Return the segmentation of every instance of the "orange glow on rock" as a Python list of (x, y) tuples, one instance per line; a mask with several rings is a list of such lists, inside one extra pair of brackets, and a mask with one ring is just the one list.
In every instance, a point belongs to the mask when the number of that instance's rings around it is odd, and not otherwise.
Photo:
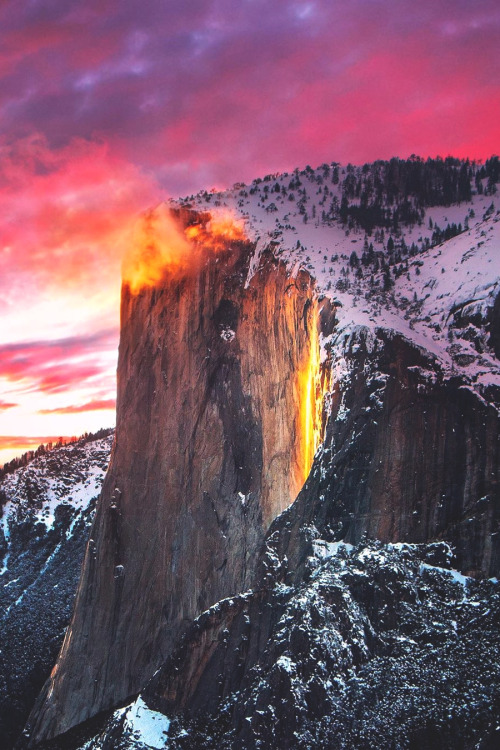
[(242, 222), (235, 219), (230, 211), (223, 211), (213, 215), (208, 225), (209, 232), (213, 237), (225, 242), (232, 241), (242, 241), (246, 239)]
[(318, 329), (318, 318), (316, 305), (314, 302), (309, 309), (308, 318), (309, 347), (304, 364), (299, 374), (299, 391), (301, 395), (300, 420), (302, 435), (303, 476), (304, 482), (307, 478), (313, 463), (314, 457), (323, 437), (323, 399), (325, 391), (324, 379), (322, 377)]
[(134, 229), (122, 267), (122, 278), (133, 294), (138, 294), (141, 289), (158, 285), (166, 275), (184, 274), (197, 268), (201, 258), (208, 252), (216, 252), (226, 248), (231, 241), (241, 241), (245, 239), (243, 225), (234, 219), (230, 212), (226, 211), (214, 214), (200, 214), (197, 222), (184, 227), (182, 223), (168, 207), (163, 204), (144, 215)]
[(232, 213), (226, 209), (212, 214), (208, 215), (208, 221), (202, 221), (194, 225), (188, 226), (185, 230), (185, 235), (189, 240), (198, 244), (202, 244), (215, 251), (224, 249), (230, 241), (242, 241), (246, 239), (242, 223), (241, 221), (236, 220)]
[(167, 270), (173, 273), (185, 270), (189, 265), (192, 247), (181, 228), (165, 206), (161, 205), (143, 216), (139, 222), (135, 225), (127, 252), (122, 265), (122, 278), (124, 283), (128, 284), (132, 293), (137, 294), (142, 288), (156, 286), (163, 278)]

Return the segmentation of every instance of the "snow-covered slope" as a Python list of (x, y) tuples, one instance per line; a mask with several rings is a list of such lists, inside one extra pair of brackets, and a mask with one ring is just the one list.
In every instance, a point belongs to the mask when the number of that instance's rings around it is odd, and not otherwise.
[[(412, 162), (391, 162), (357, 167), (329, 164), (290, 173), (269, 175), (248, 185), (239, 184), (224, 192), (203, 192), (174, 202), (214, 213), (228, 211), (244, 223), (247, 235), (257, 242), (257, 251), (252, 268), (256, 269), (260, 250), (271, 244), (276, 255), (288, 261), (292, 273), (304, 266), (316, 278), (318, 291), (336, 301), (338, 322), (332, 343), (338, 343), (357, 326), (392, 329), (437, 357), (437, 364), (446, 376), (459, 375), (481, 394), (500, 385), (500, 372), (488, 328), (495, 301), (500, 292), (500, 201), (496, 195), (497, 163), (495, 156), (490, 163), (492, 178), (486, 179), (484, 166), (462, 162)], [(421, 180), (413, 190), (401, 176), (395, 184), (390, 174), (395, 168), (411, 170), (416, 163)], [(466, 185), (449, 192), (446, 185), (466, 174)], [(428, 168), (433, 190), (421, 187)], [(378, 198), (373, 195), (378, 184)]]
[(26, 466), (6, 475), (1, 484), (1, 488), (6, 498), (2, 508), (2, 525), (4, 536), (8, 539), (10, 525), (29, 519), (35, 523), (43, 522), (48, 530), (54, 527), (56, 509), (63, 503), (80, 512), (86, 510), (91, 500), (99, 494), (107, 466), (114, 433), (110, 432), (106, 436), (96, 440), (81, 440), (44, 453), (33, 460)]
[(87, 438), (43, 453), (3, 478), (0, 484), (1, 511), (0, 538), (0, 734), (5, 744), (20, 731), (35, 698), (52, 667), (70, 616), (85, 545), (87, 541), (96, 501), (107, 468), (114, 432), (109, 430), (99, 439)]

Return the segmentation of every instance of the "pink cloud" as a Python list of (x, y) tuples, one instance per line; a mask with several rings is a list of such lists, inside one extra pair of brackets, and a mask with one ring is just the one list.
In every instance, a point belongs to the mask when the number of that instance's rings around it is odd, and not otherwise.
[(4, 411), (15, 407), (19, 405), (17, 403), (9, 402), (4, 401), (0, 399), (0, 412)]
[[(400, 0), (397, 7), (385, 0), (356, 0), (340, 6), (327, 0), (236, 3), (225, 0), (168, 3), (152, 0), (145, 9), (132, 2), (89, 4), (76, 8), (60, 1), (43, 10), (37, 5), (24, 12), (13, 6), (0, 12), (7, 71), (0, 94), (5, 126), (16, 138), (36, 130), (42, 132), (53, 150), (75, 139), (101, 139), (109, 144), (109, 154), (157, 173), (173, 194), (250, 177), (265, 171), (334, 159), (356, 162), (422, 150), (420, 134), (413, 121), (390, 122), (399, 112), (424, 110), (430, 142), (427, 153), (446, 152), (459, 143), (466, 145), (472, 157), (486, 157), (494, 149), (498, 133), (493, 121), (485, 135), (477, 118), (463, 116), (462, 100), (472, 108), (489, 96), (498, 101), (500, 10), (495, 0), (467, 3)], [(444, 127), (441, 112), (431, 108), (435, 99), (448, 99), (454, 130)]]
[(97, 399), (80, 405), (71, 405), (54, 409), (45, 409), (39, 410), (39, 414), (77, 414), (89, 411), (112, 410), (116, 408), (116, 399)]
[(21, 281), (53, 286), (76, 286), (82, 292), (87, 285), (95, 286), (97, 279), (107, 281), (111, 275), (119, 278), (119, 266), (127, 231), (139, 211), (159, 199), (160, 191), (156, 183), (131, 164), (111, 155), (106, 145), (77, 140), (60, 149), (50, 149), (44, 136), (36, 135), (1, 148), (0, 197), (3, 208), (0, 218), (0, 248), (3, 264), (3, 282), (5, 286)]
[(94, 386), (108, 375), (108, 366), (100, 363), (97, 358), (98, 353), (116, 349), (117, 335), (116, 330), (107, 330), (95, 334), (52, 341), (40, 341), (6, 345), (0, 346), (0, 376), (26, 391), (37, 391), (47, 393), (58, 393), (81, 387), (87, 383)]
[(17, 435), (13, 436), (7, 435), (0, 435), (0, 451), (16, 449), (20, 453), (34, 449), (43, 444), (51, 443), (55, 443), (62, 437), (63, 442), (69, 439), (69, 436), (56, 436), (51, 435), (35, 436), (25, 436)]

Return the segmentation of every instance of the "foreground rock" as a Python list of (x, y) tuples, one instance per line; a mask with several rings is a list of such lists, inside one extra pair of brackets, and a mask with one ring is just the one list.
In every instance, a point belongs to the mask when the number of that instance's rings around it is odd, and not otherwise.
[(452, 556), (448, 545), (331, 544), (310, 533), (311, 552), (300, 576), (294, 575), (284, 584), (271, 540), (264, 561), (268, 567), (264, 588), (221, 602), (197, 619), (167, 664), (135, 702), (113, 713), (98, 732), (91, 725), (45, 746), (49, 749), (138, 750), (167, 747), (179, 750), (202, 748), (321, 748), (339, 750), (432, 748), (447, 750), (498, 747), (500, 708), (500, 668), (497, 657), (500, 642), (500, 595), (498, 583), (469, 579), (450, 568)]

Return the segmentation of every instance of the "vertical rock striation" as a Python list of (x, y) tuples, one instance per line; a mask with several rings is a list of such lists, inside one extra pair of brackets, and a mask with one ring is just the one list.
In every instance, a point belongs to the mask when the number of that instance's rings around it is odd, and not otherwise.
[(291, 278), (284, 265), (269, 253), (263, 253), (256, 274), (246, 283), (254, 245), (244, 238), (210, 237), (210, 217), (183, 210), (176, 217), (198, 242), (193, 262), (165, 272), (160, 282), (137, 289), (125, 283), (122, 292), (116, 438), (111, 461), (86, 554), (74, 614), (57, 663), (32, 715), (30, 735), (33, 742), (57, 735), (139, 691), (169, 654), (173, 644), (190, 620), (220, 598), (245, 590), (252, 577), (257, 553), (271, 520), (293, 500), (308, 473), (306, 433), (314, 430), (315, 408), (300, 408), (304, 397), (315, 398), (319, 364), (317, 325), (320, 317), (312, 279), (305, 271)]

